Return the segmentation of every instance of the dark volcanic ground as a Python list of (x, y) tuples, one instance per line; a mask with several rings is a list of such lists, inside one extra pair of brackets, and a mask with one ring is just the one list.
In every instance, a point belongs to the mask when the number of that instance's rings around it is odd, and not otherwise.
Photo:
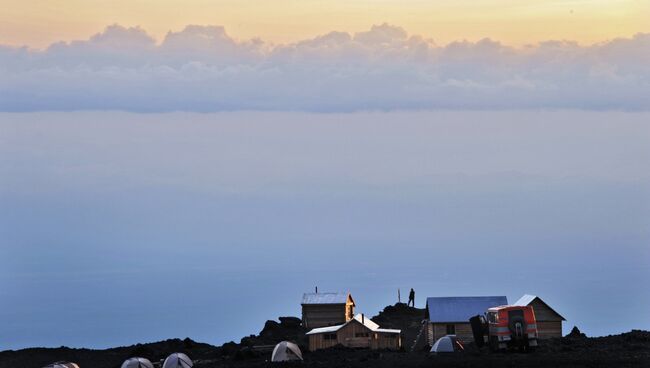
[[(282, 317), (279, 322), (267, 321), (260, 334), (243, 338), (239, 344), (232, 342), (219, 347), (192, 341), (176, 339), (146, 344), (100, 350), (60, 348), (35, 348), (0, 352), (0, 368), (39, 368), (58, 360), (78, 362), (82, 368), (119, 368), (123, 361), (132, 356), (142, 356), (156, 362), (175, 352), (184, 352), (195, 360), (195, 368), (239, 367), (244, 368), (278, 366), (295, 367), (386, 367), (554, 367), (650, 367), (650, 331), (633, 331), (619, 335), (595, 338), (587, 338), (575, 332), (564, 338), (542, 341), (538, 351), (529, 354), (509, 353), (490, 353), (468, 346), (467, 352), (449, 355), (431, 356), (421, 349), (411, 352), (373, 351), (336, 348), (309, 353), (305, 346), (304, 331), (298, 318)], [(409, 346), (417, 334), (424, 310), (407, 308), (403, 304), (388, 307), (373, 319), (385, 328), (401, 328), (404, 332), (404, 344)], [(296, 341), (302, 347), (305, 361), (301, 363), (283, 364), (269, 364), (271, 352), (259, 346), (271, 345), (282, 340)]]

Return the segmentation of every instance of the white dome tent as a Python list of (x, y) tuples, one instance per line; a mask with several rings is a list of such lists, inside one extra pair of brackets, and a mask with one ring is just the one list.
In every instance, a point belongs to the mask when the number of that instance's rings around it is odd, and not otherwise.
[(447, 335), (440, 338), (435, 342), (430, 351), (432, 353), (452, 353), (456, 351), (465, 349), (462, 346), (455, 335)]
[(59, 361), (46, 366), (46, 367), (43, 368), (80, 368), (78, 364), (69, 362), (61, 361)]
[(193, 367), (193, 363), (191, 359), (186, 355), (182, 353), (173, 353), (166, 358), (161, 368), (189, 368)]
[(121, 368), (153, 368), (153, 364), (147, 359), (139, 357), (132, 357), (134, 358), (130, 358), (124, 362), (121, 366)]
[(294, 343), (286, 341), (282, 341), (275, 346), (272, 353), (271, 361), (274, 362), (294, 361), (298, 360), (302, 361), (303, 360), (301, 351), (298, 346)]

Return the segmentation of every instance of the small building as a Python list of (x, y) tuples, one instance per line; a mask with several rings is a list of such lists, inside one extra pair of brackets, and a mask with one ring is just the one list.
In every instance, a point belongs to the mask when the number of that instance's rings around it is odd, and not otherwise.
[(355, 303), (350, 293), (331, 292), (317, 293), (304, 293), (302, 300), (302, 319), (303, 327), (310, 329), (322, 327), (340, 325), (352, 319), (354, 315), (354, 311)]
[(469, 321), (470, 318), (477, 315), (483, 315), (489, 308), (508, 304), (506, 296), (480, 296), (476, 297), (428, 297), (425, 310), (426, 330), (426, 342), (430, 347), (440, 338), (446, 335), (456, 335), (458, 339), (464, 342), (470, 342), (474, 340), (472, 330)]
[(401, 330), (395, 329), (383, 329), (369, 318), (365, 318), (364, 314), (357, 314), (355, 317), (341, 325), (317, 328), (313, 329), (307, 333), (309, 340), (309, 350), (312, 351), (332, 347), (338, 345), (353, 348), (388, 349), (397, 350), (401, 348)]
[(532, 306), (535, 314), (538, 332), (538, 337), (541, 339), (555, 338), (562, 337), (563, 333), (562, 328), (562, 322), (567, 320), (541, 299), (538, 296), (526, 294), (513, 304), (519, 306)]

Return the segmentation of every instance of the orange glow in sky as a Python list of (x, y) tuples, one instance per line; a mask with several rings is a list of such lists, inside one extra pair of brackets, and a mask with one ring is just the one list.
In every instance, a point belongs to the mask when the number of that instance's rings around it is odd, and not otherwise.
[(183, 0), (0, 0), (0, 44), (19, 45), (42, 48), (56, 41), (82, 39), (100, 31), (107, 25), (117, 23), (126, 26), (140, 26), (159, 40), (170, 30), (180, 30), (187, 24), (223, 25), (231, 36), (241, 39), (257, 37), (275, 43), (295, 41), (335, 30), (353, 32), (369, 29), (371, 25), (386, 22), (403, 27), (410, 33), (432, 38), (441, 45), (460, 39), (475, 40), (488, 37), (510, 44), (519, 45), (550, 39), (576, 40), (581, 43), (592, 43), (618, 37), (628, 37), (636, 33), (650, 31), (650, 1), (645, 0), (428, 0)]

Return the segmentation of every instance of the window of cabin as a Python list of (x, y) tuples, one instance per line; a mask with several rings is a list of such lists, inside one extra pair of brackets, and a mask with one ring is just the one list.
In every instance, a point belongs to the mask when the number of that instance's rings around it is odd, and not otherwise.
[(337, 340), (337, 335), (335, 334), (324, 334), (323, 339), (326, 340)]
[(447, 325), (446, 326), (446, 334), (449, 335), (455, 335), (456, 333), (455, 329), (455, 325), (453, 324), (449, 324)]
[(365, 338), (369, 337), (369, 333), (357, 332), (356, 334), (355, 332), (355, 337), (360, 338), (364, 338), (365, 336)]

